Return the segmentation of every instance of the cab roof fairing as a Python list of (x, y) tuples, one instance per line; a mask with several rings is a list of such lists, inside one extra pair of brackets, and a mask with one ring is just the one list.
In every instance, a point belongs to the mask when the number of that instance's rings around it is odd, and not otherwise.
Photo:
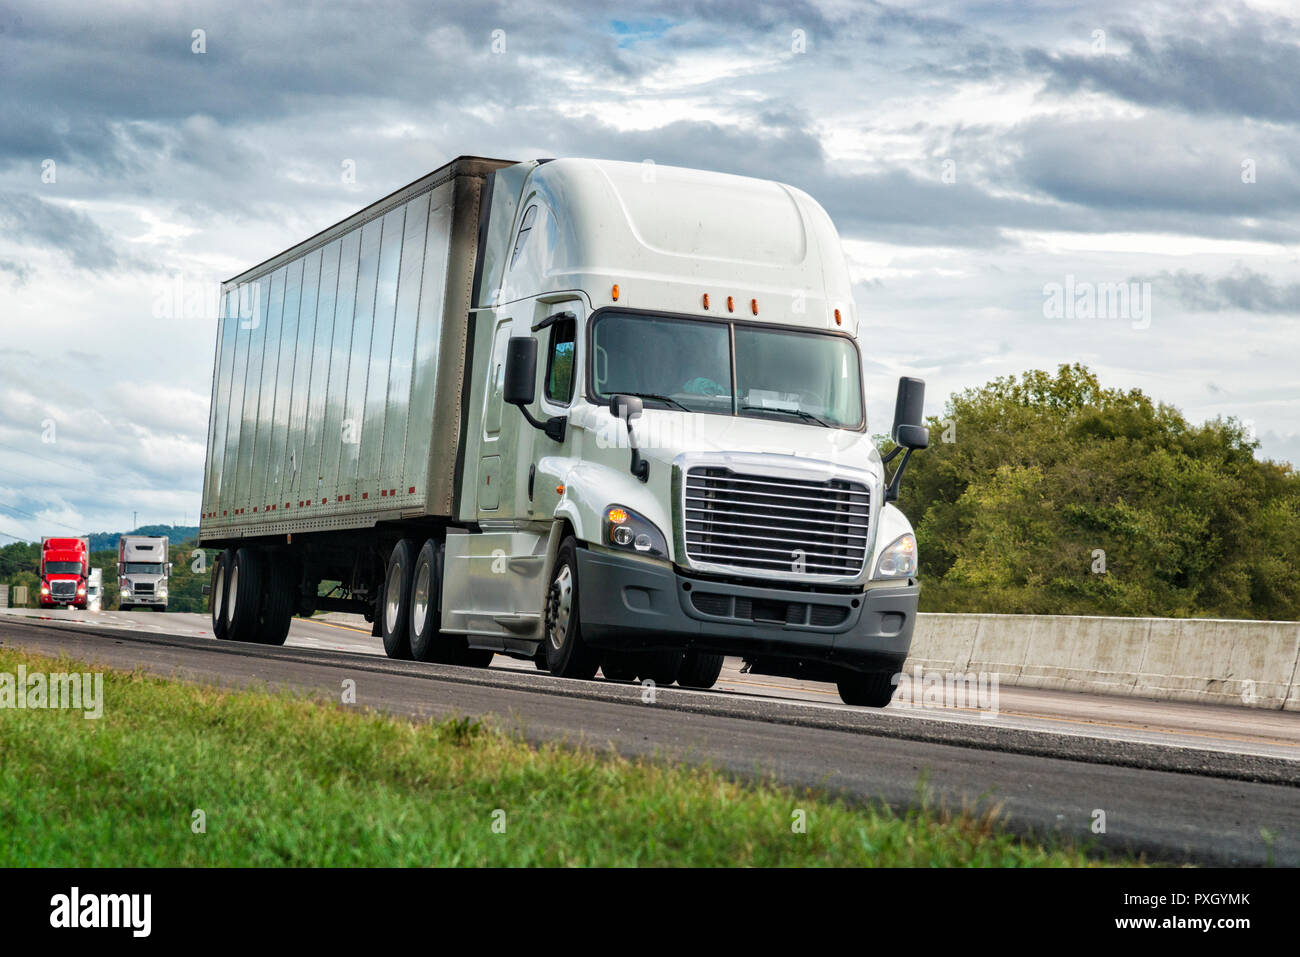
[[(803, 191), (774, 182), (711, 172), (624, 162), (560, 159), (535, 167), (523, 185), (522, 197), (514, 212), (501, 289), (487, 299), (502, 304), (531, 295), (580, 289), (588, 291), (594, 308), (613, 304), (610, 292), (615, 283), (621, 287), (617, 305), (722, 318), (753, 319), (749, 299), (758, 299), (758, 320), (856, 334), (857, 320), (849, 274), (839, 237), (827, 213)], [(530, 232), (513, 263), (515, 231), (532, 204), (540, 206)], [(726, 296), (735, 297), (735, 312), (727, 312)], [(702, 294), (711, 296), (707, 313), (702, 306)], [(842, 325), (833, 321), (836, 308), (841, 311)]]

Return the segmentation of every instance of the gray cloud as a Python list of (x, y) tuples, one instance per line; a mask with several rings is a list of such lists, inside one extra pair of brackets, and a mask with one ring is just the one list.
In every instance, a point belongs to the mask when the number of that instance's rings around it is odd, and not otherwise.
[(0, 226), (10, 238), (42, 246), (56, 248), (65, 253), (75, 267), (92, 270), (105, 270), (119, 265), (119, 256), (110, 237), (88, 216), (80, 211), (17, 192), (0, 192)]
[(1229, 274), (1216, 277), (1187, 271), (1163, 272), (1145, 279), (1170, 290), (1186, 308), (1200, 312), (1217, 312), (1233, 310), (1267, 314), (1300, 315), (1300, 282), (1278, 282), (1266, 275), (1243, 267)]

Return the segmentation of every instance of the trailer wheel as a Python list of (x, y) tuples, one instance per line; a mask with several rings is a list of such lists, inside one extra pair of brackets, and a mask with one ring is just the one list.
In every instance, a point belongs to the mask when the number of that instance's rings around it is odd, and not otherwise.
[(297, 583), (297, 570), (292, 561), (281, 556), (279, 561), (272, 557), (267, 563), (265, 579), (263, 583), (263, 602), (257, 628), (256, 640), (259, 644), (278, 646), (285, 644), (297, 603), (298, 596)]
[(677, 683), (683, 687), (698, 689), (709, 689), (715, 685), (720, 675), (724, 659), (724, 655), (692, 651), (687, 651), (678, 672)]
[(893, 671), (872, 671), (868, 672), (849, 672), (836, 683), (841, 699), (845, 704), (878, 708), (885, 708), (890, 702), (894, 694)]
[(415, 563), (416, 553), (414, 542), (404, 538), (394, 547), (388, 563), (383, 594), (378, 607), (380, 629), (386, 655), (392, 659), (409, 660), (412, 656), (411, 635), (409, 630), (412, 586), (412, 575)]
[(226, 598), (227, 639), (244, 642), (256, 642), (263, 586), (262, 557), (256, 548), (244, 547), (235, 551), (230, 567)]
[(560, 546), (545, 601), (544, 638), (548, 669), (554, 676), (592, 680), (600, 664), (599, 655), (588, 648), (582, 638), (579, 617), (579, 601), (576, 541), (568, 536)]

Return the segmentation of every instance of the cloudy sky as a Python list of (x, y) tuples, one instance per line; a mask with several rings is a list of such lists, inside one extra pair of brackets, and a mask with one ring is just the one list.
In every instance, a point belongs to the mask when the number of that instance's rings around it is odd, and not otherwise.
[[(898, 374), (927, 378), (930, 413), (953, 391), (1011, 373), (1081, 360), (1112, 386), (1139, 387), (1196, 420), (1232, 415), (1253, 425), (1264, 457), (1300, 462), (1300, 4), (1111, 2), (783, 3), (510, 3), (106, 4), (5, 0), (0, 18), (0, 537), (127, 528), (135, 511), (141, 523), (194, 521), (199, 508), (215, 325), (211, 314), (216, 284), (462, 153), (498, 157), (589, 156), (699, 167), (776, 179), (810, 191), (838, 224), (854, 271), (874, 429), (885, 429)], [(1122, 315), (1052, 314), (1052, 290), (1129, 282), (1150, 290), (1149, 311)]]

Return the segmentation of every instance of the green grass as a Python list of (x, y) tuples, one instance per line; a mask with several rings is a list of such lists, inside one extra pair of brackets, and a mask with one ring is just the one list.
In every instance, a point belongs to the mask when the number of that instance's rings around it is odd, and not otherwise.
[[(810, 793), (732, 780), (721, 773), (625, 759), (582, 748), (549, 745), (540, 749), (469, 719), (417, 723), (280, 693), (232, 692), (126, 672), (105, 671), (104, 716), (87, 721), (80, 711), (0, 710), (0, 866), (317, 865), (748, 865), (1072, 866), (1096, 863), (1075, 847), (1042, 847), (1002, 831), (991, 814), (947, 814), (934, 809), (895, 814), (884, 808), (851, 806)], [(86, 665), (0, 648), (0, 671), (86, 671)], [(794, 810), (806, 811), (806, 833), (791, 832)], [(206, 814), (206, 834), (191, 830), (195, 808)], [(504, 811), (505, 833), (493, 832), (494, 811)]]

